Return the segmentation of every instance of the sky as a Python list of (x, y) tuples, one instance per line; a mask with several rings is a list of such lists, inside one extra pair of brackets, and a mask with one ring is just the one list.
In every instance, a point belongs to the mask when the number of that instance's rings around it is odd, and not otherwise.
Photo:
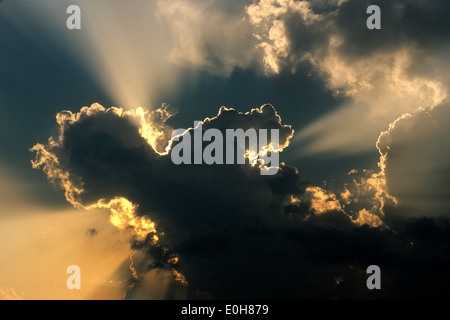
[[(121, 0), (4, 0), (0, 2), (0, 242), (0, 299), (389, 299), (450, 297), (450, 191), (450, 150), (448, 139), (450, 132), (450, 2), (442, 0), (253, 0), (136, 0), (132, 2)], [(210, 128), (225, 134), (227, 129), (276, 129), (280, 132), (279, 163), (276, 175), (260, 175), (260, 167), (250, 164), (174, 164), (170, 154), (182, 143), (171, 138), (173, 130), (184, 128), (184, 137), (196, 134), (194, 121), (201, 121), (203, 133)], [(381, 290), (369, 290), (366, 285), (368, 266), (377, 264), (381, 271)], [(66, 284), (70, 264), (81, 269), (81, 289), (70, 290)], [(369, 5), (377, 5), (381, 12), (381, 29), (367, 29)], [(69, 5), (80, 7), (81, 29), (68, 29)]]

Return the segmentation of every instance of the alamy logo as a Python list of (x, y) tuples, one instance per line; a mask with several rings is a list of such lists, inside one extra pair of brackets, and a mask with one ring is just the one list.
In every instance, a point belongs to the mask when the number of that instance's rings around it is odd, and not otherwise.
[[(171, 150), (171, 158), (173, 163), (177, 165), (184, 164), (244, 164), (247, 162), (254, 166), (259, 166), (261, 175), (273, 175), (277, 173), (279, 169), (279, 129), (270, 129), (270, 141), (267, 129), (261, 129), (257, 130), (252, 128), (246, 130), (240, 129), (225, 129), (225, 138), (222, 131), (216, 128), (209, 128), (203, 132), (203, 123), (199, 121), (194, 121), (194, 130), (178, 129), (173, 132), (171, 142), (179, 142), (174, 144)], [(209, 142), (204, 148), (203, 147), (203, 142)]]
[(376, 289), (381, 289), (381, 270), (379, 266), (375, 265), (372, 265), (368, 267), (366, 272), (372, 275), (368, 277), (368, 278), (366, 282), (367, 288), (371, 290)]
[(71, 265), (67, 267), (66, 273), (71, 274), (68, 278), (66, 282), (67, 288), (71, 290), (76, 289), (81, 289), (81, 271), (79, 266), (75, 265)]
[(67, 19), (66, 25), (69, 30), (73, 30), (75, 29), (80, 30), (81, 28), (81, 10), (79, 6), (75, 5), (71, 5), (66, 9), (67, 14), (71, 14), (70, 15)]

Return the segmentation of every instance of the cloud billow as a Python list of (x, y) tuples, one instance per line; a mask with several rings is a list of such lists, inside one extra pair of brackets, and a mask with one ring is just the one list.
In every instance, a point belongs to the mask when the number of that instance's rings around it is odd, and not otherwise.
[(381, 133), (377, 143), (377, 147), (381, 155), (382, 169), (386, 178), (386, 186), (388, 190), (398, 201), (399, 205), (403, 210), (397, 210), (396, 215), (415, 216), (425, 216), (429, 217), (446, 216), (450, 214), (450, 187), (448, 178), (450, 174), (450, 148), (448, 142), (450, 119), (448, 112), (450, 104), (446, 103), (431, 110), (427, 109), (420, 109), (411, 114), (405, 114), (391, 124), (388, 130)]
[(296, 137), (297, 141), (307, 145), (299, 151), (299, 155), (315, 155), (325, 152), (355, 154), (371, 150), (375, 139), (384, 126), (405, 113), (411, 113), (419, 107), (435, 107), (448, 99), (448, 60), (444, 57), (448, 55), (449, 25), (448, 17), (449, 5), (440, 1), (403, 0), (399, 1), (377, 1), (370, 3), (381, 7), (381, 30), (369, 30), (366, 26), (368, 3), (356, 0), (340, 1), (311, 1), (278, 0), (259, 0), (246, 7), (248, 19), (255, 29), (254, 33), (263, 56), (266, 73), (270, 75), (307, 72), (318, 74), (325, 82), (327, 87), (335, 96), (348, 98), (343, 107), (300, 129)]

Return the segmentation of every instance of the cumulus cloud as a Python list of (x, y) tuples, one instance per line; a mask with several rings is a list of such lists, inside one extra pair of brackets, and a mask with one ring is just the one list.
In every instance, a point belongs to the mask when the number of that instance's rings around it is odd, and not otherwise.
[(450, 202), (449, 184), (448, 177), (450, 173), (450, 148), (448, 142), (450, 117), (448, 102), (433, 109), (421, 109), (411, 114), (405, 114), (391, 124), (388, 130), (382, 132), (378, 140), (377, 144), (381, 157), (381, 169), (384, 173), (388, 192), (393, 195), (404, 208), (406, 216), (437, 216), (449, 214)]
[[(147, 256), (144, 264), (130, 264), (133, 275), (127, 293), (129, 298), (141, 283), (138, 278), (154, 270), (164, 270), (172, 274), (172, 280), (188, 290), (187, 298), (211, 297), (217, 298), (374, 298), (386, 295), (402, 297), (424, 295), (419, 291), (405, 289), (415, 284), (408, 280), (417, 272), (424, 272), (427, 261), (422, 254), (426, 245), (434, 245), (432, 260), (436, 260), (436, 267), (447, 268), (449, 260), (437, 258), (444, 250), (448, 226), (443, 222), (419, 219), (407, 221), (399, 230), (383, 224), (368, 210), (360, 210), (359, 216), (348, 214), (346, 205), (353, 198), (347, 191), (340, 195), (302, 181), (296, 168), (283, 163), (275, 176), (262, 176), (257, 168), (250, 165), (173, 165), (168, 154), (160, 154), (143, 133), (140, 112), (94, 106), (82, 108), (79, 113), (63, 112), (58, 115), (59, 135), (51, 138), (48, 143), (35, 145), (36, 158), (33, 162), (34, 168), (42, 168), (50, 180), (57, 182), (65, 189), (67, 200), (81, 208), (99, 207), (111, 209), (111, 222), (121, 228), (127, 228), (135, 232), (131, 247)], [(204, 120), (205, 127), (222, 129), (231, 126), (266, 126), (284, 129), (286, 146), (293, 133), (283, 122), (272, 106), (266, 105), (246, 113), (241, 113), (233, 109), (222, 108), (216, 116)], [(372, 292), (364, 288), (366, 278), (365, 269), (372, 264), (380, 264), (388, 291)], [(436, 273), (440, 282), (418, 283), (430, 296), (441, 294), (445, 284), (449, 282), (449, 276)], [(411, 269), (407, 268), (409, 259), (414, 258), (419, 262)]]
[(380, 134), (376, 144), (379, 154), (378, 170), (351, 170), (348, 175), (353, 180), (346, 184), (340, 195), (341, 203), (348, 214), (353, 217), (355, 223), (366, 223), (373, 226), (391, 226), (413, 217), (448, 217), (449, 209), (448, 177), (450, 170), (449, 164), (450, 150), (447, 142), (449, 122), (449, 103), (444, 103), (434, 108), (422, 109), (417, 110), (413, 113), (404, 114), (390, 124), (387, 129)]
[[(448, 20), (443, 12), (448, 12), (447, 4), (442, 7), (438, 1), (424, 1), (405, 0), (394, 3), (390, 1), (378, 1), (378, 5), (382, 8), (383, 26), (381, 30), (373, 31), (366, 28), (367, 4), (360, 1), (337, 1), (326, 4), (316, 1), (274, 0), (260, 0), (246, 8), (249, 19), (256, 29), (255, 35), (260, 42), (259, 46), (264, 49), (267, 71), (277, 73), (285, 71), (294, 72), (303, 64), (309, 64), (327, 77), (331, 88), (346, 91), (342, 93), (351, 95), (369, 86), (376, 77), (375, 73), (385, 70), (376, 65), (382, 63), (381, 67), (388, 66), (393, 58), (405, 51), (414, 58), (425, 59), (424, 52), (431, 53), (442, 47), (448, 37)], [(417, 69), (411, 64), (402, 67), (412, 75), (438, 76), (433, 69), (423, 70)], [(436, 18), (433, 24), (425, 23), (431, 16)], [(365, 66), (366, 66), (357, 77), (358, 69)], [(368, 71), (375, 74), (364, 76)]]
[[(368, 150), (385, 124), (391, 122), (404, 113), (413, 111), (419, 107), (433, 107), (441, 103), (447, 98), (448, 84), (448, 74), (443, 70), (448, 69), (448, 61), (440, 56), (449, 49), (444, 44), (448, 42), (448, 20), (443, 13), (449, 11), (448, 5), (437, 1), (377, 1), (382, 11), (382, 30), (370, 30), (366, 29), (367, 3), (360, 1), (331, 1), (260, 0), (246, 8), (249, 19), (256, 29), (255, 34), (264, 53), (266, 72), (272, 74), (304, 72), (304, 68), (321, 75), (330, 90), (337, 96), (347, 98), (342, 107), (302, 129), (297, 136), (298, 141), (311, 141), (299, 154), (313, 154), (332, 150), (339, 153), (355, 153)], [(428, 22), (431, 16), (437, 17), (432, 24)], [(442, 63), (447, 66), (442, 70)]]
[(158, 17), (167, 24), (172, 37), (172, 48), (169, 54), (170, 61), (185, 66), (202, 69), (219, 75), (229, 75), (235, 67), (247, 68), (257, 63), (255, 45), (257, 40), (252, 37), (251, 27), (245, 20), (245, 5), (251, 1), (234, 0), (225, 2), (214, 0), (202, 1), (194, 0), (184, 1), (178, 0), (169, 2), (163, 1), (158, 2)]

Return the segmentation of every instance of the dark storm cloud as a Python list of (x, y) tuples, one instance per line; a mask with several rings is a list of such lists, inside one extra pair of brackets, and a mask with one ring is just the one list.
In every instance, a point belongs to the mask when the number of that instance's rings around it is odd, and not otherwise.
[[(260, 176), (259, 168), (248, 166), (239, 166), (221, 165), (203, 166), (197, 165), (177, 166), (173, 164), (169, 156), (160, 157), (140, 135), (135, 124), (129, 119), (118, 116), (114, 111), (84, 112), (75, 123), (63, 121), (62, 125), (64, 129), (62, 139), (63, 143), (55, 148), (49, 148), (57, 157), (61, 167), (70, 174), (73, 184), (85, 190), (79, 196), (79, 201), (88, 205), (94, 203), (103, 198), (107, 199), (122, 196), (140, 205), (139, 214), (151, 214), (158, 225), (174, 220), (180, 221), (180, 225), (193, 226), (200, 224), (206, 216), (210, 224), (222, 224), (231, 216), (240, 217), (239, 213), (234, 212), (236, 204), (240, 204), (249, 208), (248, 217), (267, 214), (267, 205), (274, 201), (282, 201), (271, 194), (279, 189), (278, 179), (285, 179), (285, 174), (298, 175), (286, 166), (282, 167), (278, 176), (265, 179)], [(256, 126), (264, 125), (269, 128), (280, 128), (280, 143), (291, 135), (291, 129), (282, 125), (272, 106), (261, 107), (261, 113), (255, 112), (249, 115), (239, 114), (232, 110), (223, 112), (216, 118), (205, 121), (205, 127), (227, 128), (231, 121), (242, 121), (243, 126), (252, 124)], [(210, 213), (210, 206), (225, 198), (229, 199), (229, 203), (223, 203), (216, 214)], [(300, 188), (295, 185), (296, 179), (290, 179), (292, 186), (283, 186), (293, 192), (301, 192)], [(246, 185), (237, 182), (245, 179)], [(181, 201), (172, 201), (176, 197)]]
[[(152, 219), (155, 223), (160, 240), (156, 245), (151, 232), (146, 239), (133, 239), (132, 248), (147, 253), (151, 260), (146, 269), (176, 270), (187, 279), (190, 297), (236, 298), (358, 298), (448, 296), (448, 277), (449, 258), (444, 254), (449, 242), (449, 224), (447, 220), (411, 219), (402, 224), (370, 229), (367, 225), (357, 226), (339, 207), (319, 212), (307, 190), (308, 184), (301, 181), (296, 168), (283, 164), (276, 176), (261, 176), (258, 168), (247, 165), (173, 165), (168, 156), (159, 156), (140, 134), (132, 118), (111, 109), (86, 108), (76, 116), (66, 113), (58, 118), (62, 129), (60, 137), (56, 137), (43, 149), (35, 149), (47, 175), (69, 173), (70, 187), (80, 187), (83, 191), (74, 197), (85, 206), (102, 199), (124, 197), (138, 206), (137, 214)], [(245, 115), (224, 110), (216, 117), (205, 122), (211, 127), (225, 128), (236, 123), (243, 126), (257, 123), (282, 127), (281, 120), (270, 105)], [(366, 269), (371, 263), (381, 266), (384, 291), (370, 291), (365, 287)], [(138, 286), (140, 282), (133, 278), (133, 286)]]

